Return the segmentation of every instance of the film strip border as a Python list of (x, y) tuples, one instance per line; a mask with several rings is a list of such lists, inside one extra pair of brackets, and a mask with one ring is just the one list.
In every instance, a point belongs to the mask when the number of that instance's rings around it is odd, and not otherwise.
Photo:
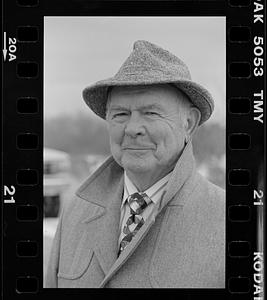
[[(251, 295), (249, 299), (264, 299), (263, 280), (264, 226), (263, 222), (264, 218), (264, 169), (264, 94), (265, 90), (264, 81), (264, 42), (265, 38), (263, 29), (264, 19), (264, 11), (263, 2), (257, 1), (252, 2), (246, 1), (233, 1), (243, 5), (228, 11), (230, 15), (228, 26), (227, 63), (228, 61), (227, 98), (228, 102), (227, 135), (228, 140), (227, 157), (228, 195), (227, 199), (228, 215), (227, 229), (228, 255), (227, 265), (231, 265), (228, 283), (229, 291), (243, 295), (247, 293)], [(234, 16), (235, 10), (239, 11), (240, 17), (238, 22)]]
[[(4, 295), (6, 299), (23, 298), (32, 295), (43, 296), (63, 293), (53, 292), (42, 289), (43, 276), (42, 271), (42, 242), (43, 192), (42, 188), (43, 170), (42, 154), (43, 150), (43, 19), (46, 9), (36, 0), (18, 0), (3, 4), (5, 15), (3, 41), (4, 74), (3, 81), (4, 86), (3, 119), (3, 212), (4, 219), (3, 234), (3, 274)], [(212, 292), (208, 290), (191, 290), (191, 292), (180, 290), (182, 294), (191, 295), (222, 296), (222, 299), (264, 299), (263, 283), (264, 221), (265, 184), (264, 153), (266, 148), (264, 143), (265, 109), (264, 99), (265, 87), (264, 78), (265, 55), (264, 51), (265, 35), (263, 28), (265, 20), (265, 9), (263, 0), (229, 0), (224, 7), (224, 3), (215, 3), (222, 9), (220, 14), (227, 16), (227, 160), (226, 168), (227, 184), (227, 210), (226, 233), (227, 242), (226, 257), (226, 289)], [(103, 15), (103, 6), (99, 5), (101, 10), (95, 9), (95, 15)], [(200, 2), (201, 10), (205, 15), (205, 4)], [(113, 11), (107, 4), (106, 15)], [(171, 5), (179, 5), (174, 3), (167, 6), (167, 11), (171, 11)], [(11, 15), (17, 16), (10, 23)], [(24, 13), (31, 18), (23, 17)], [(77, 15), (83, 14), (78, 11)]]

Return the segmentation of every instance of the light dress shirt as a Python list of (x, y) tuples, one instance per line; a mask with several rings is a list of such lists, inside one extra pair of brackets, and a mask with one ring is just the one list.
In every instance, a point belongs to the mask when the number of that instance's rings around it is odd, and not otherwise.
[[(120, 243), (125, 234), (123, 233), (123, 229), (126, 224), (127, 221), (131, 214), (130, 211), (130, 207), (127, 200), (128, 196), (134, 193), (139, 192), (137, 188), (132, 182), (127, 175), (125, 171), (124, 173), (124, 189), (123, 198), (121, 206), (120, 229), (120, 234), (118, 243), (118, 247), (120, 247)], [(141, 216), (142, 216), (145, 222), (152, 212), (153, 209), (158, 202), (161, 198), (162, 196), (169, 179), (171, 176), (172, 172), (171, 172), (158, 181), (152, 186), (143, 192), (147, 194), (147, 196), (152, 200), (151, 202), (145, 209), (142, 213)]]

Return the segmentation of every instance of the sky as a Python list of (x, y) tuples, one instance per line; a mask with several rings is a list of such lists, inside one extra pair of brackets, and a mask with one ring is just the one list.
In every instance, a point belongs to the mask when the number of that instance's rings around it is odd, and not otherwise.
[(189, 68), (193, 80), (207, 88), (213, 96), (215, 103), (215, 110), (209, 121), (225, 125), (226, 91), (226, 17), (45, 17), (44, 23), (45, 27), (44, 72), (44, 104), (45, 118), (56, 117), (65, 114), (73, 115), (79, 112), (84, 112), (90, 116), (94, 115), (82, 99), (82, 92), (84, 88), (98, 81), (113, 76), (131, 53), (133, 45), (136, 40), (147, 40), (171, 52), (184, 61)]

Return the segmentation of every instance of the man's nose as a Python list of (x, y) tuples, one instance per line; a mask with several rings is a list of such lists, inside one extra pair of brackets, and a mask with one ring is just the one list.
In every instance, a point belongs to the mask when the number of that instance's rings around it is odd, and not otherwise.
[(135, 137), (139, 135), (143, 135), (145, 134), (145, 130), (144, 125), (142, 121), (142, 119), (139, 113), (137, 112), (132, 112), (130, 117), (126, 125), (125, 130), (125, 134), (131, 136), (131, 137)]

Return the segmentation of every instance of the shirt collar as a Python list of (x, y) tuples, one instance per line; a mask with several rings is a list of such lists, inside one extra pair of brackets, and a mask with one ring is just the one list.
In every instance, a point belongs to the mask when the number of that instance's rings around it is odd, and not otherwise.
[[(146, 190), (144, 191), (151, 200), (155, 203), (154, 198), (153, 200), (154, 195), (161, 191), (163, 191), (163, 189), (167, 184), (172, 174), (172, 172), (169, 173), (158, 181), (153, 185)], [(129, 195), (130, 195), (136, 192), (139, 192), (137, 188), (130, 179), (127, 175), (125, 171), (124, 172), (124, 189), (123, 200), (121, 206), (122, 208), (126, 201)]]

